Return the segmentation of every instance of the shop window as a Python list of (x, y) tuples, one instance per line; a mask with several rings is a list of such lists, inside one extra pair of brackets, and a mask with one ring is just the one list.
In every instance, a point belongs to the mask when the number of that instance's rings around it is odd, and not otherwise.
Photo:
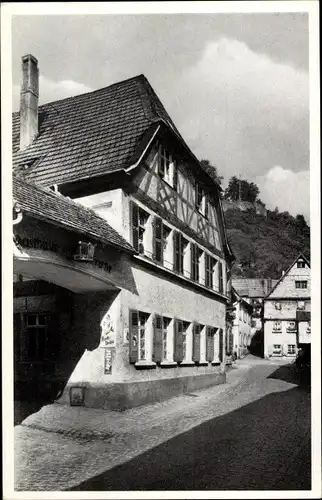
[(133, 203), (132, 204), (132, 245), (140, 254), (144, 254), (145, 249), (144, 246), (144, 239), (146, 227), (147, 222), (149, 218), (149, 214), (144, 210), (140, 207)]
[(273, 329), (272, 329), (274, 333), (281, 333), (282, 331), (282, 322), (280, 321), (275, 321), (273, 324)]
[(167, 246), (168, 240), (171, 230), (171, 229), (164, 224), (161, 218), (156, 217), (153, 224), (154, 226), (154, 258), (158, 263), (164, 264), (165, 254)]
[(153, 355), (152, 357), (153, 361), (158, 362), (167, 361), (168, 345), (168, 330), (171, 320), (170, 318), (164, 317), (160, 315), (156, 315), (154, 319), (154, 334), (153, 351)]
[(295, 281), (295, 288), (298, 289), (307, 289), (307, 281)]
[(177, 188), (177, 174), (176, 163), (171, 154), (167, 149), (160, 145), (159, 153), (159, 157), (158, 172), (160, 177), (172, 187), (175, 189)]
[(184, 266), (184, 258), (186, 247), (187, 249), (188, 242), (182, 235), (182, 234), (174, 230), (173, 235), (173, 243), (174, 255), (173, 270), (179, 274), (183, 274)]
[(26, 317), (25, 331), (22, 340), (23, 345), (21, 351), (23, 361), (38, 361), (38, 362), (46, 360), (50, 354), (48, 347), (49, 340), (48, 335), (48, 327), (49, 319), (47, 314), (34, 313), (36, 314), (27, 314)]
[(293, 345), (288, 345), (288, 352), (287, 350), (288, 355), (295, 355), (296, 353), (296, 346), (292, 344)]
[(207, 196), (204, 189), (200, 183), (196, 182), (195, 189), (195, 205), (198, 211), (207, 218), (208, 216), (208, 201)]
[(303, 261), (298, 261), (297, 264), (297, 268), (305, 268), (305, 262)]
[(147, 339), (146, 334), (146, 327), (149, 316), (149, 314), (143, 312), (131, 310), (130, 313), (130, 362), (133, 363), (140, 361), (146, 360), (146, 343)]

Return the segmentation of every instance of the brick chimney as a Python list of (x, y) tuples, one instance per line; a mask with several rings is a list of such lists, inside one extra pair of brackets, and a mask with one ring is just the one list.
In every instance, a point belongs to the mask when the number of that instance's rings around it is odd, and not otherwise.
[(39, 86), (39, 79), (38, 60), (32, 55), (29, 54), (22, 57), (22, 84), (20, 100), (20, 149), (22, 150), (31, 144), (38, 134), (38, 108)]

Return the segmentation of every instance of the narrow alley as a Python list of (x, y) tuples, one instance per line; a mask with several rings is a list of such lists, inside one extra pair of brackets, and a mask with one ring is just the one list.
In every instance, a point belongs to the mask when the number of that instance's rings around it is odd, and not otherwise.
[(141, 407), (120, 413), (80, 408), (69, 408), (69, 417), (61, 405), (51, 405), (32, 415), (16, 428), (16, 490), (81, 490), (85, 491), (150, 490), (310, 490), (310, 388), (299, 384), (293, 364), (264, 361), (249, 355), (228, 372), (228, 384), (181, 396), (165, 402)]

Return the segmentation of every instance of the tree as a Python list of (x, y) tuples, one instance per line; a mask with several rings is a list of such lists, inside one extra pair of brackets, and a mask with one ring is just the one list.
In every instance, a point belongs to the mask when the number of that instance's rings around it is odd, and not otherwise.
[(295, 218), (295, 220), (296, 224), (299, 229), (303, 229), (308, 227), (307, 224), (307, 223), (303, 215), (301, 214), (297, 214)]
[(248, 182), (247, 180), (241, 180), (234, 176), (230, 178), (227, 189), (225, 191), (224, 198), (233, 201), (239, 200), (244, 201), (255, 202), (259, 194), (259, 189), (257, 185), (252, 182)]
[(202, 159), (200, 162), (201, 164), (211, 177), (220, 185), (222, 184), (223, 176), (221, 176), (218, 174), (218, 170), (216, 166), (211, 164), (209, 160), (205, 159)]

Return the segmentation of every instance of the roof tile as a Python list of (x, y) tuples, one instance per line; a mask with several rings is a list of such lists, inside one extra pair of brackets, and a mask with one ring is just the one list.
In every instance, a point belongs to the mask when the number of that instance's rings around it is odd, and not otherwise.
[(18, 203), (22, 211), (34, 217), (47, 220), (66, 229), (75, 231), (102, 242), (130, 252), (135, 253), (134, 248), (115, 230), (104, 219), (100, 217), (92, 210), (58, 193), (54, 193), (51, 189), (31, 185), (13, 175), (13, 200)]

